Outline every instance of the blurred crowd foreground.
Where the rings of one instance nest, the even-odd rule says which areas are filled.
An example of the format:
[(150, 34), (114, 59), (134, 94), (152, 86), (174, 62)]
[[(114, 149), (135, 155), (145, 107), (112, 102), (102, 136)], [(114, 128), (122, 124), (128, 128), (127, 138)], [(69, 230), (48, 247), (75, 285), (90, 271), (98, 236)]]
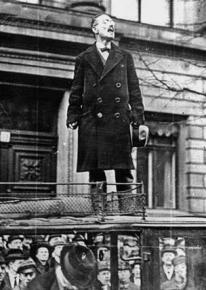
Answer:
[[(110, 240), (100, 234), (93, 237), (92, 244), (88, 245), (88, 241), (85, 236), (78, 233), (76, 234), (60, 235), (56, 234), (50, 235), (26, 236), (22, 235), (0, 236), (0, 290), (94, 290), (111, 290), (110, 247)], [(119, 241), (120, 247), (120, 255), (125, 259), (121, 259), (118, 267), (119, 289), (131, 289), (138, 290), (140, 285), (136, 285), (131, 280), (133, 269), (137, 271), (140, 278), (140, 265), (132, 265), (123, 261), (135, 253), (137, 256), (137, 244), (122, 237)], [(140, 284), (140, 279), (138, 279), (136, 284)]]

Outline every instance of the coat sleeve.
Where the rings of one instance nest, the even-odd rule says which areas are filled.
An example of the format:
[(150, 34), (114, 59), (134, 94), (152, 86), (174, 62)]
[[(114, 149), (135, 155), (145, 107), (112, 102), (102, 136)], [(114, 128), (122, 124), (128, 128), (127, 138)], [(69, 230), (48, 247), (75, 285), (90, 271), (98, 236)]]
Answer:
[(131, 107), (132, 113), (132, 120), (134, 125), (135, 123), (135, 126), (140, 126), (138, 125), (144, 124), (144, 108), (142, 100), (141, 92), (139, 86), (139, 81), (137, 77), (134, 65), (134, 62), (132, 57), (131, 54), (128, 54), (127, 63), (127, 72), (128, 82), (129, 98), (129, 102)]
[(77, 121), (78, 122), (81, 116), (82, 112), (82, 97), (84, 85), (84, 73), (83, 62), (80, 56), (78, 56), (75, 63), (74, 78), (72, 83), (70, 96), (69, 99), (69, 104), (67, 112), (67, 119), (66, 124), (68, 127), (68, 125)]

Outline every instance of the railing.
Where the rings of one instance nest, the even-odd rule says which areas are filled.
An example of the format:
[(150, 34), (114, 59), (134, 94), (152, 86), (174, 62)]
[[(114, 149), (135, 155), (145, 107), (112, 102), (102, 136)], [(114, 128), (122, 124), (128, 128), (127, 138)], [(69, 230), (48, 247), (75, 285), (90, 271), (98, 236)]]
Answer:
[[(105, 183), (101, 182), (89, 183), (67, 183), (45, 182), (0, 182), (0, 188), (9, 187), (9, 191), (3, 190), (7, 192), (0, 192), (0, 217), (4, 216), (31, 217), (43, 217), (71, 216), (75, 216), (79, 217), (84, 216), (94, 215), (98, 216), (99, 220), (104, 221), (106, 216), (117, 215), (126, 215), (141, 216), (144, 221), (146, 216), (145, 201), (145, 196), (143, 183), (107, 183), (107, 186), (126, 185), (130, 189), (123, 191), (114, 191), (106, 193), (104, 191), (104, 187)], [(64, 192), (57, 192), (47, 195), (41, 195), (41, 193), (37, 190), (45, 186), (57, 187), (64, 186)], [(32, 187), (33, 188), (31, 192), (25, 192), (22, 190), (24, 185), (27, 188)], [(15, 192), (15, 188), (21, 187), (21, 192)], [(78, 187), (78, 193), (73, 190), (73, 186)], [(85, 191), (85, 186), (87, 190)]]

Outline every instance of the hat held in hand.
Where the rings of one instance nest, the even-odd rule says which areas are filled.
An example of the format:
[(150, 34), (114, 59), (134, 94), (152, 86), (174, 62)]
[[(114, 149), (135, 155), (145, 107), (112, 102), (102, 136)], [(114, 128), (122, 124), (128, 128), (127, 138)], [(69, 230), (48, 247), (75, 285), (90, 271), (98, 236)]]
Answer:
[(65, 246), (64, 246), (61, 252), (60, 262), (62, 270), (63, 273), (67, 280), (73, 285), (80, 288), (89, 287), (93, 282), (96, 277), (97, 270), (97, 266), (96, 259), (92, 251), (88, 248), (84, 246), (80, 245), (67, 245)]
[(132, 129), (132, 135), (131, 133), (132, 139), (132, 146), (135, 147), (145, 147), (147, 145), (149, 136), (149, 131), (148, 127), (144, 125), (139, 125), (141, 126), (133, 126)]

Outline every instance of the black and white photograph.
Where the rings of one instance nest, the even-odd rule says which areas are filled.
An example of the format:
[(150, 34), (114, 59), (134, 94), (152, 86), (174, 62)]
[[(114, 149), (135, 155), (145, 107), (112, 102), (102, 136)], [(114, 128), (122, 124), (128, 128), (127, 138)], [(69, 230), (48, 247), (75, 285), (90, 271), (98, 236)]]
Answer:
[(206, 0), (0, 0), (0, 290), (206, 290)]

